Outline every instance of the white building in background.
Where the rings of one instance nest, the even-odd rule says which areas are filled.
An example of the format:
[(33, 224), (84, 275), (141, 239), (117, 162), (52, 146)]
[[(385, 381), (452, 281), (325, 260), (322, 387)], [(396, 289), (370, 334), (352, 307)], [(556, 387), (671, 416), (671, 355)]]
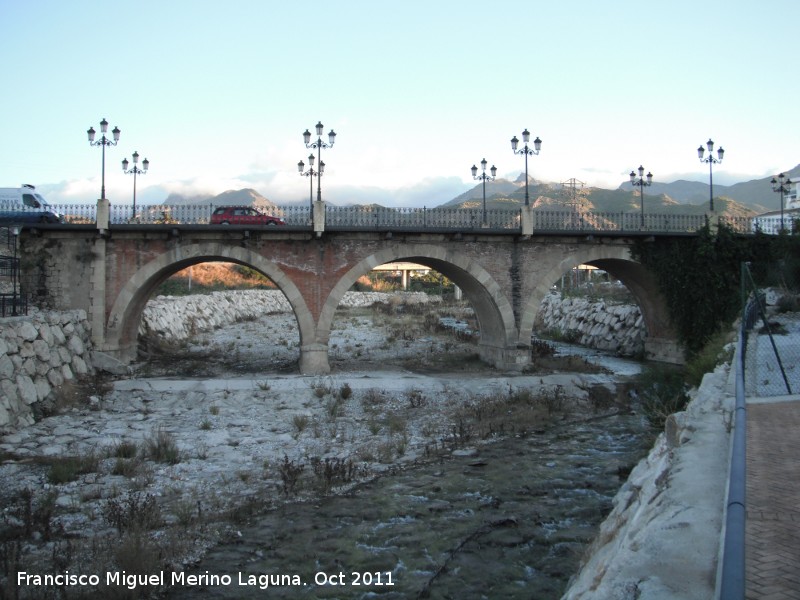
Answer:
[(798, 190), (800, 185), (800, 181), (793, 181), (789, 187), (789, 191), (784, 194), (785, 209), (800, 209), (800, 199), (798, 196)]
[(752, 223), (753, 231), (759, 230), (764, 233), (771, 234), (777, 234), (783, 229), (789, 232), (795, 231), (798, 227), (794, 224), (800, 222), (800, 180), (788, 184), (788, 191), (783, 194), (784, 211), (782, 211), (783, 221), (781, 224), (781, 211), (779, 210), (761, 214), (753, 218)]

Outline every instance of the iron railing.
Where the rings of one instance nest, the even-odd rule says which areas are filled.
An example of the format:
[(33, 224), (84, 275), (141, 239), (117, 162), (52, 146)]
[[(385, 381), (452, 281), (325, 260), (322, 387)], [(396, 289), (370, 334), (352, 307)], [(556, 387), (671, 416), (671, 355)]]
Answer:
[(484, 214), (483, 209), (433, 208), (393, 208), (374, 206), (356, 206), (326, 206), (325, 228), (333, 230), (353, 229), (400, 230), (466, 230), (481, 229), (504, 230), (519, 230), (521, 225), (520, 210), (487, 209)]
[[(523, 214), (521, 208), (492, 208), (484, 211), (480, 208), (413, 208), (405, 207), (395, 208), (365, 205), (339, 206), (325, 204), (325, 230), (439, 230), (454, 231), (485, 230), (500, 232), (521, 231)], [(556, 210), (533, 209), (532, 214), (534, 232), (632, 232), (693, 233), (708, 223), (708, 216), (701, 214), (677, 214), (626, 212), (586, 212), (566, 209)], [(177, 224), (200, 225), (209, 224), (211, 214), (219, 205), (207, 203), (190, 205), (176, 204), (137, 205), (135, 213), (131, 205), (111, 204), (109, 217), (111, 225), (142, 224)], [(307, 205), (283, 205), (270, 209), (271, 214), (283, 217), (289, 227), (311, 229), (313, 225), (312, 208)], [(719, 221), (738, 233), (778, 233), (778, 228), (767, 226), (773, 221), (765, 221), (765, 217), (740, 217), (720, 216)], [(55, 205), (50, 208), (63, 215), (65, 223), (88, 224), (96, 222), (97, 208), (96, 203)]]

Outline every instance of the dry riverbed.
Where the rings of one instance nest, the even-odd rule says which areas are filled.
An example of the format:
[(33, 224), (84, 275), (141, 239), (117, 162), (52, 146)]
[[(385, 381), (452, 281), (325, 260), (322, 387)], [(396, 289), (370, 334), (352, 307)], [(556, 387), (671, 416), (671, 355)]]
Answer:
[[(131, 590), (119, 585), (106, 586), (106, 572), (153, 573), (185, 570), (220, 540), (235, 539), (243, 525), (274, 506), (340, 493), (383, 474), (452, 456), (470, 456), (491, 440), (530, 434), (553, 424), (626, 410), (606, 374), (587, 372), (557, 372), (558, 363), (550, 361), (529, 374), (500, 373), (477, 362), (475, 345), (468, 335), (438, 330), (436, 318), (390, 309), (340, 309), (330, 340), (332, 376), (310, 378), (296, 373), (299, 338), (291, 315), (275, 314), (201, 334), (180, 348), (154, 349), (132, 377), (104, 382), (94, 390), (73, 394), (73, 402), (28, 428), (0, 437), (3, 518), (0, 522), (0, 598), (40, 598), (137, 597), (138, 592), (162, 591), (159, 585)], [(99, 574), (100, 586), (19, 586), (18, 571), (36, 574), (64, 574), (68, 569), (71, 574)], [(468, 320), (470, 312), (454, 307), (451, 315)]]

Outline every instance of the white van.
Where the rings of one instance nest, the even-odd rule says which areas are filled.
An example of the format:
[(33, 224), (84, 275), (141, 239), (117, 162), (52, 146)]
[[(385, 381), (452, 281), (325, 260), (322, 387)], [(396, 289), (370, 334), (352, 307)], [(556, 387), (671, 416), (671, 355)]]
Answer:
[(53, 210), (43, 197), (35, 191), (35, 186), (24, 184), (18, 188), (0, 188), (0, 223), (58, 223), (63, 222), (63, 217)]

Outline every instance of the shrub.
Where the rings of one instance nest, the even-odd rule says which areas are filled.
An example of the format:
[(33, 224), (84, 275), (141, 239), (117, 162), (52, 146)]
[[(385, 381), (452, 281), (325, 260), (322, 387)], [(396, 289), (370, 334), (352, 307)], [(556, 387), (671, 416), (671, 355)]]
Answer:
[(279, 468), (279, 473), (282, 483), (282, 490), (285, 496), (293, 495), (296, 491), (297, 485), (300, 477), (305, 467), (304, 463), (298, 464), (288, 458), (288, 456), (284, 454), (284, 459)]
[(733, 347), (727, 345), (731, 340), (732, 334), (728, 332), (719, 332), (711, 337), (702, 349), (687, 362), (686, 369), (686, 381), (691, 386), (699, 386), (705, 374), (713, 371), (717, 365), (730, 361), (733, 354)]
[(120, 534), (127, 530), (144, 531), (159, 527), (162, 523), (161, 511), (154, 496), (150, 494), (142, 494), (130, 491), (124, 498), (113, 498), (108, 500), (103, 509), (103, 518), (111, 525), (117, 528)]
[(668, 416), (683, 409), (688, 402), (687, 385), (684, 380), (683, 373), (676, 368), (663, 367), (653, 368), (642, 373), (637, 380), (636, 386), (641, 402), (641, 407), (651, 427), (659, 430), (663, 429)]

